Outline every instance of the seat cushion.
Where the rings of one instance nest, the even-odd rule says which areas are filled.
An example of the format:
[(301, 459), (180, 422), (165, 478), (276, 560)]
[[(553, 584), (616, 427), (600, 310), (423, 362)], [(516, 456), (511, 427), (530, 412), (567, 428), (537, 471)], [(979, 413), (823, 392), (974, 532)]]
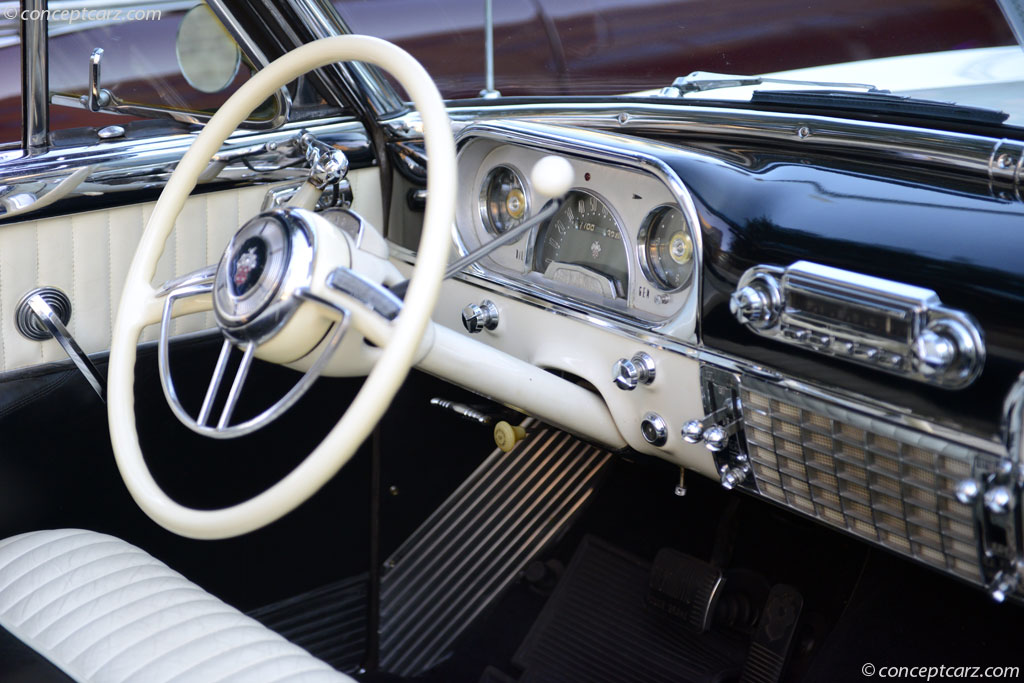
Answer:
[(27, 533), (0, 541), (0, 624), (78, 682), (140, 682), (138, 683), (238, 681), (324, 683), (353, 680), (205, 591), (142, 550), (112, 536), (81, 530), (54, 530)]

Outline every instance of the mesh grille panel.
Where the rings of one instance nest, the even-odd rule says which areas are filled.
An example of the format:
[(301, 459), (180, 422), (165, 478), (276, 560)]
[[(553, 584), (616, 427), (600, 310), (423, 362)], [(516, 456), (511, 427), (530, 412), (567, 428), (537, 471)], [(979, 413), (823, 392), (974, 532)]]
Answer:
[(974, 534), (972, 507), (958, 503), (954, 494), (956, 482), (972, 473), (970, 453), (950, 455), (948, 448), (930, 448), (923, 441), (880, 426), (881, 434), (832, 416), (825, 410), (808, 409), (813, 400), (785, 401), (757, 390), (756, 383), (744, 384), (741, 390), (744, 425), (753, 472), (760, 492), (766, 497), (936, 567), (978, 582), (981, 577)]

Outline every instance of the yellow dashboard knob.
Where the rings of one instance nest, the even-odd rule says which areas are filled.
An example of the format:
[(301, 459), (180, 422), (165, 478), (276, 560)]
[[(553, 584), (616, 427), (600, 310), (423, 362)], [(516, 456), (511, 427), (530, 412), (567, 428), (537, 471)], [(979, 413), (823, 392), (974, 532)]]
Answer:
[(519, 441), (525, 437), (526, 433), (525, 429), (520, 426), (514, 426), (506, 421), (500, 421), (495, 425), (493, 434), (495, 442), (498, 448), (505, 452), (511, 451)]

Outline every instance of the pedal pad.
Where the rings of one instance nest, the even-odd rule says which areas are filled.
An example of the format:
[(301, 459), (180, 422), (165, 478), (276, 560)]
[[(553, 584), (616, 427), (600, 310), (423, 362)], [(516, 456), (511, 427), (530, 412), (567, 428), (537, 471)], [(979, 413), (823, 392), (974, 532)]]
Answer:
[(647, 597), (647, 604), (681, 618), (689, 630), (698, 633), (705, 633), (711, 626), (716, 603), (720, 595), (723, 579), (721, 570), (702, 560), (669, 548), (659, 550), (652, 566)]
[(741, 683), (776, 683), (781, 677), (790, 646), (798, 623), (803, 604), (802, 596), (794, 587), (778, 583), (770, 590), (749, 650), (740, 679)]

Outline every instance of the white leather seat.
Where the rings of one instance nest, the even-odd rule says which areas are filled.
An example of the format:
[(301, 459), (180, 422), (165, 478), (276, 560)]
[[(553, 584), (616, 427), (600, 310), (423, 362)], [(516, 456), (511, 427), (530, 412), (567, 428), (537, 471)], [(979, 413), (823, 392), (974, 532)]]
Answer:
[(0, 625), (79, 682), (138, 683), (240, 681), (307, 683), (353, 681), (345, 675), (208, 593), (145, 552), (117, 538), (93, 532), (73, 529), (31, 532), (0, 541)]

